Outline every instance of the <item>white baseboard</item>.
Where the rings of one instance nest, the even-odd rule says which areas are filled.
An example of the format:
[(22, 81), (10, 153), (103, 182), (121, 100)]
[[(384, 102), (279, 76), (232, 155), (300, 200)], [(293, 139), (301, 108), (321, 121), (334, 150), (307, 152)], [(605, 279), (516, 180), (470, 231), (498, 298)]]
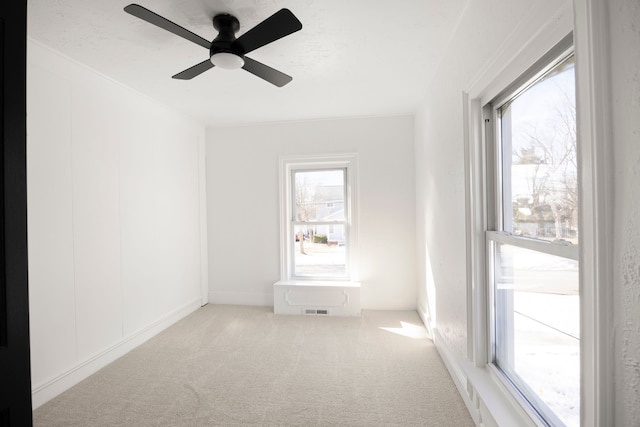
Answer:
[(213, 292), (209, 292), (209, 303), (213, 304), (230, 305), (261, 306), (273, 306), (273, 293), (260, 293), (238, 292), (219, 292), (215, 291)]
[(433, 341), (445, 365), (451, 376), (456, 387), (476, 425), (483, 425), (481, 415), (476, 405), (473, 400), (473, 392), (467, 389), (470, 387), (467, 376), (452, 354), (442, 336), (437, 328), (430, 328)]
[(87, 359), (78, 363), (70, 369), (47, 381), (32, 388), (32, 407), (35, 409), (96, 372), (154, 336), (184, 317), (201, 307), (201, 297), (198, 298), (173, 311), (150, 325), (122, 339), (117, 343)]

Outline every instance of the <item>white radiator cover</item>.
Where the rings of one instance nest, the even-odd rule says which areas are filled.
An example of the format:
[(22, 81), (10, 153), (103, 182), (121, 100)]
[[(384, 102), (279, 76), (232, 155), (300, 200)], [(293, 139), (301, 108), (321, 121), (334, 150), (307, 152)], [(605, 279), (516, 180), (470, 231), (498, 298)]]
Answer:
[(360, 283), (343, 281), (314, 281), (292, 280), (285, 280), (274, 283), (274, 314), (307, 315), (311, 314), (333, 316), (359, 316), (361, 312), (360, 293)]

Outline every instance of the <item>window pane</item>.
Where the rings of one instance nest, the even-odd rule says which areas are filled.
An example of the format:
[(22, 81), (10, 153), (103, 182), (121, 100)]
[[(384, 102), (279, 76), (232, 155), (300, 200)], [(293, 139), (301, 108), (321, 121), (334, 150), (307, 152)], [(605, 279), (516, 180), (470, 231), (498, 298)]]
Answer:
[(294, 190), (295, 203), (293, 216), (296, 221), (312, 222), (315, 221), (342, 221), (346, 218), (345, 211), (345, 173), (344, 169), (334, 169), (332, 170), (298, 171), (294, 172), (295, 181)]
[(503, 168), (503, 230), (519, 235), (548, 240), (563, 239), (574, 243), (578, 242), (577, 168), (574, 57), (572, 55), (499, 109)]
[(495, 299), (495, 363), (548, 421), (556, 416), (567, 426), (579, 426), (580, 379), (578, 263), (572, 260), (512, 246), (495, 243), (494, 291)]
[(332, 225), (333, 231), (329, 233), (329, 225), (310, 225), (299, 225), (294, 227), (294, 276), (340, 277), (346, 277), (345, 224)]

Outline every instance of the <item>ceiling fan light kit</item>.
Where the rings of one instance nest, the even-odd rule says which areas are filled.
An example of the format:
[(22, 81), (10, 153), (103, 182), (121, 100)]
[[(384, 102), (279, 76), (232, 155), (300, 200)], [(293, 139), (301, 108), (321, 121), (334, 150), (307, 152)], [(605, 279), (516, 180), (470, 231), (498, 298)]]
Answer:
[(210, 42), (203, 38), (157, 14), (137, 4), (131, 4), (123, 8), (126, 12), (192, 42), (209, 49), (209, 58), (173, 76), (174, 79), (189, 80), (214, 67), (231, 70), (241, 68), (279, 87), (283, 86), (291, 81), (292, 77), (246, 56), (250, 52), (295, 32), (302, 28), (300, 21), (287, 9), (280, 10), (237, 38), (234, 34), (241, 28), (238, 19), (230, 14), (218, 14), (213, 19), (213, 26), (218, 32), (218, 36)]
[(222, 69), (232, 70), (242, 68), (245, 62), (242, 57), (232, 53), (221, 52), (213, 54), (210, 58), (211, 63), (216, 66)]

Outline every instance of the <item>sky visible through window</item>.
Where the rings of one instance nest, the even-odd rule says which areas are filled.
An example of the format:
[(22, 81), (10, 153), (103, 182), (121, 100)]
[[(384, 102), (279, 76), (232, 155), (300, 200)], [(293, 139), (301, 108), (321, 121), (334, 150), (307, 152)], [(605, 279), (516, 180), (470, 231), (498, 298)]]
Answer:
[(505, 224), (505, 229), (519, 235), (547, 240), (565, 240), (578, 244), (577, 177), (574, 59), (570, 57), (559, 65), (555, 70), (522, 93), (502, 109), (502, 115), (509, 115), (510, 127), (502, 132), (510, 132), (512, 147), (511, 159), (505, 159), (505, 169), (510, 168), (511, 180), (512, 224)]
[[(578, 261), (547, 253), (519, 248), (508, 244), (496, 244), (495, 255), (496, 362), (527, 398), (554, 425), (560, 423), (569, 426), (580, 426), (580, 347)], [(521, 237), (574, 244), (578, 244), (577, 161), (574, 60), (571, 55), (539, 80), (499, 108), (501, 139), (503, 146), (503, 228), (517, 239)]]

